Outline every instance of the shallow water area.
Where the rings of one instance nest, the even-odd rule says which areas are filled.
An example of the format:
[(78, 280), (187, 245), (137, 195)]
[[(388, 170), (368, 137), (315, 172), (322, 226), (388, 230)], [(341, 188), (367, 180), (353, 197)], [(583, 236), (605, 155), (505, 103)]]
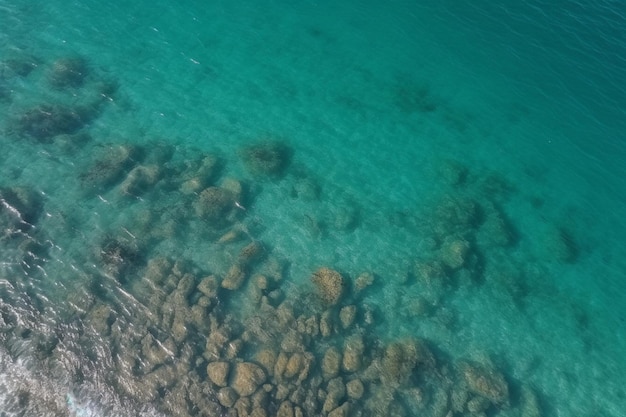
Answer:
[(0, 351), (0, 411), (5, 415), (331, 416), (618, 416), (626, 408), (623, 384), (626, 310), (623, 306), (626, 245), (623, 88), (624, 10), (606, 1), (587, 5), (526, 1), (514, 6), (494, 3), (461, 7), (450, 2), (323, 3), (189, 2), (138, 2), (123, 6), (90, 1), (31, 5), (0, 1)]

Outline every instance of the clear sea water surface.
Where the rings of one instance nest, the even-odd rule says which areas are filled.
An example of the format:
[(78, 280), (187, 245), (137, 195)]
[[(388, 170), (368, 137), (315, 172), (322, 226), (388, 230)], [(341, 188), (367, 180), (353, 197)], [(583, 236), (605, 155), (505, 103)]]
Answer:
[[(602, 416), (619, 417), (626, 408), (626, 237), (626, 6), (616, 1), (429, 1), (240, 1), (30, 2), (0, 1), (0, 416), (216, 416)], [(333, 372), (332, 352), (340, 357)]]

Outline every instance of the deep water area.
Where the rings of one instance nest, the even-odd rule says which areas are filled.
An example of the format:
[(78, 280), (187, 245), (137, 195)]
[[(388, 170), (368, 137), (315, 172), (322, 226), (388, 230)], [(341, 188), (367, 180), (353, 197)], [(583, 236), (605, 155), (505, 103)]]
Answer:
[(0, 416), (349, 417), (620, 417), (626, 409), (626, 129), (626, 6), (607, 0), (589, 2), (524, 0), (519, 2), (387, 1), (140, 1), (0, 1)]

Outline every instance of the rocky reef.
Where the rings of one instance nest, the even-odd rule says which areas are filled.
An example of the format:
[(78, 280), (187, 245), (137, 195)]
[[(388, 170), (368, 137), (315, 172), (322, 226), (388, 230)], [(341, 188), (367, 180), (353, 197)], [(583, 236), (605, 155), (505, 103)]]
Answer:
[[(540, 417), (540, 399), (528, 385), (506, 373), (506, 361), (489, 351), (470, 358), (454, 356), (449, 346), (427, 336), (434, 327), (449, 336), (456, 326), (464, 325), (449, 300), (455, 291), (493, 286), (512, 296), (514, 306), (521, 306), (531, 287), (522, 271), (497, 264), (524, 238), (508, 216), (505, 203), (511, 187), (498, 178), (479, 178), (463, 164), (448, 159), (436, 168), (443, 192), (401, 213), (380, 215), (378, 203), (358, 201), (292, 164), (294, 151), (286, 141), (269, 139), (242, 146), (234, 156), (212, 149), (188, 149), (149, 140), (91, 136), (89, 126), (100, 114), (102, 101), (93, 101), (91, 105), (39, 104), (7, 116), (8, 136), (70, 166), (81, 160), (62, 183), (83, 197), (88, 208), (103, 207), (96, 222), (92, 213), (62, 213), (51, 209), (56, 226), (76, 238), (77, 269), (88, 290), (67, 287), (68, 307), (63, 313), (77, 330), (71, 354), (104, 367), (103, 380), (125, 399), (146, 407), (150, 405), (171, 416), (286, 417), (411, 417)], [(40, 230), (46, 219), (46, 195), (36, 186), (1, 185), (0, 190), (1, 244), (17, 254), (10, 262), (36, 272), (46, 262), (53, 263), (51, 240)], [(361, 232), (361, 226), (370, 227), (357, 240), (396, 228), (409, 230), (403, 259), (396, 259), (402, 274), (368, 270), (354, 274), (336, 252), (337, 235)], [(297, 216), (323, 253), (336, 254), (311, 266), (293, 265), (310, 254), (290, 254), (288, 244), (273, 244), (263, 233), (272, 227), (254, 207), (265, 186), (301, 209)], [(95, 77), (93, 67), (82, 57), (65, 57), (44, 65), (45, 82), (57, 94), (79, 94)], [(567, 227), (547, 226), (537, 256), (551, 262), (573, 263), (582, 254), (578, 242)], [(442, 104), (428, 88), (405, 84), (396, 90), (395, 103), (406, 114), (440, 112)], [(27, 77), (41, 63), (26, 58), (0, 62), (0, 71), (7, 77)], [(53, 365), (73, 363), (55, 349), (62, 337), (40, 335), (36, 347)], [(37, 339), (2, 310), (2, 338)], [(73, 228), (81, 221), (96, 231), (82, 235)], [(76, 369), (71, 379), (80, 382), (91, 369)], [(397, 317), (408, 327), (399, 330)]]

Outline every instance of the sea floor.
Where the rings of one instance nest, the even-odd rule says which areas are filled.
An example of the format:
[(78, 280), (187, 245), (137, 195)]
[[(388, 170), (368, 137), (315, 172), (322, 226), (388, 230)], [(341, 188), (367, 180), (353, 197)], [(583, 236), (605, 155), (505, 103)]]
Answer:
[(478, 54), (473, 65), (456, 33), (436, 25), (451, 16), (431, 5), (404, 15), (400, 2), (392, 8), (333, 6), (332, 12), (316, 3), (257, 5), (253, 2), (178, 5), (137, 3), (127, 8), (93, 1), (18, 7), (0, 1), (0, 360), (0, 403), (3, 416), (89, 416), (93, 415), (244, 416), (618, 416), (626, 404), (623, 384), (626, 310), (622, 307), (625, 227), (619, 181), (603, 181), (610, 166), (590, 157), (587, 165), (575, 162), (585, 150), (575, 135), (594, 131), (590, 125), (564, 125), (553, 103), (542, 100), (543, 86), (528, 86), (509, 73), (488, 72)]

